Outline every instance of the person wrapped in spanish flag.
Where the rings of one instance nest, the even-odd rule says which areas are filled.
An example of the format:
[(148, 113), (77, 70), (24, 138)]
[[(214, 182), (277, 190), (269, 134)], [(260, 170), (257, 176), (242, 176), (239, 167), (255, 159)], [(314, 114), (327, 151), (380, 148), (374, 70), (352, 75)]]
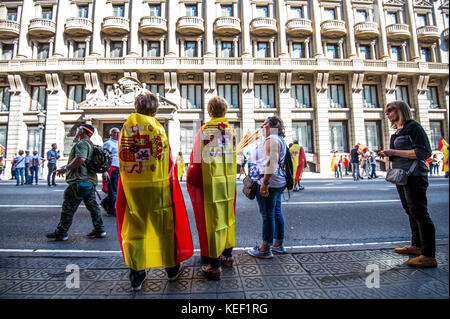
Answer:
[(299, 145), (297, 140), (294, 140), (292, 146), (289, 148), (291, 153), (294, 167), (293, 166), (294, 186), (294, 191), (296, 192), (302, 190), (304, 190), (304, 188), (301, 184), (302, 175), (307, 163), (305, 153), (303, 147)]
[(158, 108), (158, 100), (156, 96), (150, 93), (142, 93), (136, 99), (135, 103), (136, 113), (131, 114), (123, 126), (119, 139), (119, 157), (120, 173), (116, 206), (118, 235), (125, 262), (130, 268), (130, 277), (131, 285), (134, 290), (140, 290), (146, 276), (146, 268), (165, 268), (170, 281), (176, 280), (183, 271), (182, 261), (187, 259), (193, 255), (193, 244), (186, 210), (178, 179), (177, 168), (171, 157), (171, 151), (164, 128), (155, 118)]
[(214, 97), (208, 102), (208, 113), (212, 119), (201, 127), (196, 136), (187, 174), (187, 186), (191, 199), (199, 236), (201, 255), (208, 264), (202, 267), (202, 273), (207, 279), (219, 281), (222, 269), (221, 265), (231, 267), (233, 263), (232, 250), (235, 244), (235, 214), (236, 192), (236, 137), (235, 132), (225, 117), (228, 106), (224, 98)]

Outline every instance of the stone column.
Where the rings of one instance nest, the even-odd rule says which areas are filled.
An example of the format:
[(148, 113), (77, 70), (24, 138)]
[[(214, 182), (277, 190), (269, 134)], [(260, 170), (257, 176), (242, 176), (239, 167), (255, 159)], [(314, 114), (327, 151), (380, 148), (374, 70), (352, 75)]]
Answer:
[(314, 57), (322, 57), (323, 55), (323, 51), (321, 33), (321, 25), (320, 27), (321, 19), (321, 13), (318, 0), (312, 0), (312, 16), (314, 17), (313, 21), (314, 31), (313, 29), (314, 39), (313, 43), (314, 47)]
[(139, 0), (131, 0), (130, 6), (130, 13), (127, 17), (130, 21), (130, 31), (129, 35), (130, 49), (128, 56), (139, 56), (142, 49), (138, 35), (139, 31), (139, 26), (140, 20), (144, 13), (144, 4)]
[(339, 58), (342, 59), (344, 58), (343, 43), (343, 41), (345, 40), (341, 39), (338, 41), (340, 54)]
[(292, 59), (293, 57), (293, 43), (291, 39), (289, 42), (289, 55)]
[(402, 44), (402, 51), (403, 59), (401, 60), (405, 61), (408, 61), (407, 51), (406, 49), (407, 43), (405, 42), (403, 43)]
[(202, 48), (201, 43), (202, 45), (202, 40), (203, 39), (199, 38), (197, 40), (197, 57), (202, 57), (202, 53), (201, 48)]
[[(352, 89), (352, 78), (353, 77), (349, 76), (349, 81), (347, 81), (347, 85), (351, 88), (350, 101), (350, 109), (351, 117), (349, 120), (349, 148), (351, 149), (356, 143), (360, 143), (366, 145), (365, 125), (364, 120), (364, 98), (362, 90), (356, 90)], [(355, 74), (352, 75), (355, 76)]]
[(217, 40), (217, 57), (220, 57), (218, 58), (222, 57), (221, 42), (221, 40)]
[(56, 19), (56, 27), (55, 44), (55, 48), (54, 57), (65, 57), (66, 55), (67, 49), (65, 45), (64, 35), (65, 23), (70, 14), (70, 9), (69, 11), (70, 4), (69, 0), (58, 0)]
[(242, 30), (241, 34), (242, 44), (242, 56), (246, 56), (248, 57), (252, 56), (252, 49), (250, 37), (250, 24), (252, 17), (250, 13), (252, 9), (250, 3), (250, 1), (240, 1), (241, 5), (241, 22)]
[(68, 55), (69, 58), (73, 58), (73, 40), (69, 40), (68, 43), (69, 52)]
[[(292, 116), (291, 112), (292, 108), (291, 95), (291, 87), (285, 87), (286, 81), (284, 84), (283, 82), (284, 89), (279, 88), (279, 115), (283, 120), (285, 128), (285, 133), (286, 135), (285, 139), (288, 144), (292, 141)], [(288, 74), (291, 76), (291, 72), (285, 72), (285, 80)]]
[(37, 42), (35, 41), (31, 41), (32, 45), (32, 58), (35, 59), (37, 58)]
[(22, 58), (30, 58), (32, 54), (31, 46), (28, 43), (27, 37), (29, 24), (31, 19), (34, 18), (34, 10), (32, 10), (34, 2), (33, 0), (24, 0), (21, 8), (20, 25), (19, 45), (18, 50), (17, 58), (21, 59)]
[[(215, 49), (213, 32), (214, 26), (214, 21), (216, 17), (216, 13), (215, 6), (213, 1), (205, 1), (204, 3), (205, 7), (205, 11), (203, 16), (205, 23), (205, 31), (204, 35), (205, 45), (205, 57), (216, 57)], [(201, 7), (201, 4), (198, 5)]]
[(431, 47), (432, 61), (436, 63), (436, 62), (440, 62), (437, 60), (436, 47), (437, 45), (435, 44), (437, 43), (433, 43)]
[(286, 30), (287, 15), (285, 1), (279, 1), (276, 1), (277, 5), (277, 18), (279, 27), (278, 32), (278, 56), (283, 57), (288, 55), (287, 52)]
[(308, 37), (304, 42), (305, 44), (305, 56), (308, 60), (310, 58), (310, 54), (309, 43), (310, 41)]
[(128, 42), (128, 38), (123, 38), (122, 41), (123, 45), (122, 43), (122, 57), (125, 57), (127, 54)]
[[(104, 50), (103, 40), (101, 34), (101, 27), (104, 17), (112, 15), (112, 12), (107, 10), (108, 8), (106, 4), (106, 0), (94, 0), (93, 13), (92, 15), (93, 19), (92, 45), (92, 51), (90, 56), (103, 56)], [(106, 56), (109, 56), (109, 51), (107, 48), (106, 52)]]
[(176, 28), (177, 20), (179, 17), (179, 13), (178, 0), (168, 0), (167, 20), (168, 20), (167, 26), (168, 30), (167, 34), (168, 38), (168, 49), (167, 56), (177, 56), (178, 54), (176, 36)]
[(383, 4), (383, 0), (376, 0), (378, 15), (378, 21), (381, 35), (380, 36), (380, 52), (381, 56), (380, 59), (385, 60), (389, 59), (388, 40), (387, 42), (386, 26), (384, 10)]
[(184, 57), (184, 50), (185, 42), (182, 38), (179, 42), (180, 42), (180, 57)]
[(165, 38), (161, 38), (160, 41), (160, 56), (161, 58), (164, 57), (165, 53)]
[(275, 56), (274, 51), (274, 41), (272, 38), (269, 42), (270, 56), (272, 58), (276, 57)]
[(143, 40), (143, 57), (148, 57), (148, 40)]
[(239, 56), (238, 47), (239, 44), (238, 39), (235, 38), (233, 41), (234, 55), (234, 57), (238, 57)]
[(351, 0), (345, 0), (344, 5), (347, 18), (348, 41), (349, 54), (348, 58), (352, 59), (357, 57), (356, 51), (355, 44), (354, 23), (354, 19), (353, 15), (352, 8)]
[(419, 51), (418, 46), (417, 30), (413, 5), (413, 0), (406, 0), (407, 4), (407, 14), (411, 35), (410, 45), (411, 49), (411, 60), (414, 61), (419, 61), (420, 59)]
[(429, 104), (427, 97), (427, 91), (418, 91), (417, 88), (419, 80), (419, 76), (415, 75), (412, 79), (412, 86), (413, 90), (411, 108), (415, 108), (415, 118), (422, 126), (428, 136), (430, 136), (429, 108), (428, 104)]
[(110, 40), (108, 39), (105, 40), (106, 44), (106, 57), (109, 58), (110, 56), (110, 52), (111, 54), (110, 49)]
[[(316, 91), (316, 104), (314, 136), (314, 149), (317, 154), (318, 160), (316, 171), (322, 173), (326, 173), (330, 166), (331, 159), (330, 148), (331, 148), (329, 134), (329, 119), (328, 108), (329, 104), (327, 88), (326, 90)], [(317, 73), (314, 78), (317, 79)]]
[(372, 58), (373, 60), (377, 60), (375, 47), (376, 43), (376, 41), (372, 41), (370, 44), (371, 48)]
[(50, 58), (54, 56), (53, 55), (54, 42), (53, 38), (49, 40), (49, 53), (48, 57)]
[(86, 40), (85, 44), (86, 46), (85, 56), (88, 56), (90, 52), (90, 45), (91, 37), (88, 37)]

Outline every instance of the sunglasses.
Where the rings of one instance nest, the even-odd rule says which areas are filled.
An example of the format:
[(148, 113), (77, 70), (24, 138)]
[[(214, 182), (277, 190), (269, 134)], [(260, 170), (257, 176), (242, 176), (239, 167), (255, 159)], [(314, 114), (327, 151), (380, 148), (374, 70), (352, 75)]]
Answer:
[(395, 108), (391, 107), (387, 109), (386, 109), (384, 113), (387, 114), (391, 113), (394, 109)]

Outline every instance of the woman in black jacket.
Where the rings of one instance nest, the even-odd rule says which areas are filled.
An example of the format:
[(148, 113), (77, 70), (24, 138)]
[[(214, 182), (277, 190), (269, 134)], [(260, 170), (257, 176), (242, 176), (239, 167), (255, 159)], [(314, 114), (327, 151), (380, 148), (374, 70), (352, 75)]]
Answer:
[(400, 248), (396, 248), (395, 252), (402, 254), (418, 255), (418, 257), (409, 260), (408, 265), (414, 267), (437, 267), (437, 262), (435, 256), (435, 228), (427, 209), (427, 198), (426, 193), (428, 185), (428, 169), (425, 162), (431, 155), (431, 150), (428, 138), (424, 130), (420, 124), (412, 119), (410, 107), (404, 101), (396, 101), (388, 104), (385, 109), (385, 114), (391, 123), (391, 127), (397, 130), (390, 138), (390, 149), (384, 150), (379, 152), (379, 156), (388, 156), (393, 168), (400, 168), (406, 171), (410, 170), (411, 164), (416, 166), (409, 177), (406, 185), (397, 185), (397, 189), (402, 205), (409, 217), (410, 224), (412, 235), (412, 241), (411, 246), (407, 246)]

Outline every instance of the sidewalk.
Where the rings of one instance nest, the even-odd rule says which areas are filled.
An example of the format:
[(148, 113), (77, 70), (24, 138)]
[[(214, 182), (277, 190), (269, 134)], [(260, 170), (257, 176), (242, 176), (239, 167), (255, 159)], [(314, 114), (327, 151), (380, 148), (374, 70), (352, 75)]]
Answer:
[[(418, 298), (449, 299), (449, 288), (448, 239), (438, 241), (437, 256), (439, 267), (434, 269), (415, 269), (404, 265), (409, 257), (393, 253), (394, 245), (351, 250), (337, 249), (320, 250), (316, 249), (292, 250), (286, 255), (275, 255), (273, 259), (256, 259), (241, 251), (235, 252), (236, 262), (232, 268), (224, 268), (221, 281), (216, 282), (203, 279), (200, 270), (200, 257), (197, 253), (185, 262), (186, 267), (181, 277), (176, 282), (168, 283), (164, 269), (151, 269), (140, 293), (132, 293), (128, 277), (129, 272), (120, 254), (84, 254), (67, 252), (62, 255), (57, 255), (51, 252), (30, 252), (26, 253), (0, 252), (0, 299), (77, 299), (236, 299), (347, 299), (405, 299)], [(80, 288), (67, 288), (65, 282), (70, 273), (65, 271), (68, 264), (77, 264), (80, 269)], [(366, 279), (370, 273), (365, 270), (369, 264), (378, 265), (380, 271), (379, 288), (367, 288)]]

